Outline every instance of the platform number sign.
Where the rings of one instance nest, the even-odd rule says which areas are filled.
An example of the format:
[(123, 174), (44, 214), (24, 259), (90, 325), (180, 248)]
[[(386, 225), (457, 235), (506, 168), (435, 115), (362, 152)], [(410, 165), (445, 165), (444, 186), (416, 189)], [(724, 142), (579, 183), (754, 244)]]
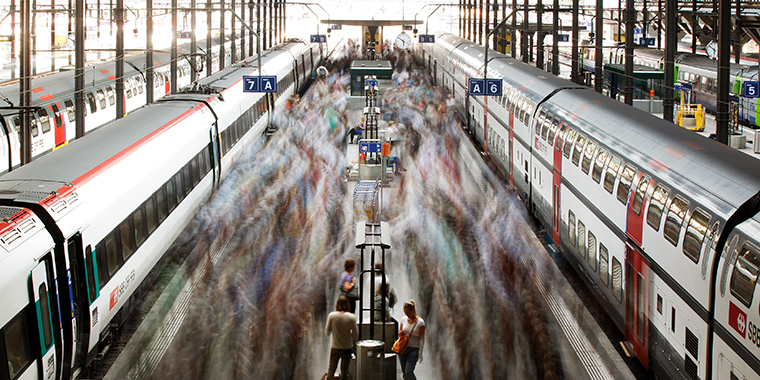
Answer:
[(760, 81), (747, 81), (743, 83), (743, 92), (745, 98), (756, 98), (760, 97)]
[(322, 35), (316, 34), (318, 35), (310, 35), (310, 42), (313, 43), (325, 43), (326, 41), (326, 35)]
[(243, 92), (260, 93), (273, 93), (277, 92), (277, 76), (243, 76)]
[(474, 96), (502, 96), (502, 79), (482, 79), (468, 78), (468, 94)]
[(423, 34), (419, 35), (419, 43), (435, 43), (435, 35), (421, 35)]

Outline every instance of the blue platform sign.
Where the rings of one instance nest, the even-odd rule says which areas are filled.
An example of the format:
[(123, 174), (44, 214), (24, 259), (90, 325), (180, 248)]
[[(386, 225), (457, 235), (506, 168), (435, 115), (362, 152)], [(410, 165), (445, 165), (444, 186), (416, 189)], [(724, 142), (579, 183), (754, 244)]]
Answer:
[(379, 142), (364, 142), (360, 143), (360, 152), (365, 153), (381, 153), (382, 149), (382, 144)]
[(243, 76), (243, 92), (257, 93), (268, 92), (277, 92), (277, 80), (276, 76)]
[(434, 43), (435, 41), (435, 36), (433, 35), (425, 35), (421, 34), (420, 36), (419, 34), (419, 43)]
[(474, 96), (502, 96), (502, 79), (484, 79), (468, 78), (468, 94)]
[(318, 35), (311, 35), (310, 38), (310, 42), (313, 43), (325, 43), (326, 41), (326, 35), (322, 35), (316, 34)]
[(643, 46), (654, 46), (656, 41), (656, 39), (654, 38), (645, 38), (641, 37), (643, 38), (639, 38), (639, 44)]
[(378, 85), (378, 81), (376, 80), (366, 80), (365, 82), (365, 86), (373, 87), (377, 87)]
[(560, 42), (568, 42), (569, 40), (569, 35), (565, 34), (558, 34), (557, 37), (558, 38), (557, 41)]
[(332, 26), (331, 24), (331, 29), (334, 30), (342, 30), (342, 25), (340, 24), (333, 24)]
[(756, 98), (760, 97), (760, 81), (747, 81), (743, 83), (743, 96), (746, 98)]

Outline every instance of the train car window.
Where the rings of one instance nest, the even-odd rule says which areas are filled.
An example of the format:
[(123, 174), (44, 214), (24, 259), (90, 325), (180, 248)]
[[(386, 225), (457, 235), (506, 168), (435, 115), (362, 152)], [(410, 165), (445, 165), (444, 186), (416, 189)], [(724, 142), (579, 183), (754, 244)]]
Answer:
[(124, 85), (126, 91), (125, 92), (127, 99), (131, 98), (132, 96), (132, 86), (130, 82), (125, 80)]
[(98, 111), (95, 97), (92, 92), (88, 92), (86, 95), (89, 103), (90, 109), (90, 113), (93, 114), (97, 112)]
[(608, 152), (604, 149), (598, 149), (596, 157), (594, 161), (594, 166), (592, 172), (592, 178), (595, 182), (600, 183), (601, 179), (601, 175), (608, 158)]
[(696, 264), (699, 260), (702, 246), (707, 230), (710, 216), (698, 209), (695, 209), (692, 213), (691, 217), (688, 223), (683, 243), (683, 252)]
[(142, 207), (139, 207), (133, 212), (132, 217), (133, 221), (135, 242), (135, 246), (138, 247), (146, 240), (147, 236), (147, 232), (146, 220), (144, 211)]
[(649, 186), (650, 177), (646, 175), (642, 175), (642, 177), (637, 187), (637, 190), (634, 196), (632, 207), (633, 210), (636, 215), (640, 215), (643, 203), (644, 197)]
[[(105, 250), (107, 266), (108, 270), (108, 274), (107, 278), (110, 278), (116, 272), (119, 267), (118, 248), (116, 241), (115, 231), (110, 232), (105, 240)], [(104, 281), (101, 285), (101, 288), (105, 283)]]
[[(557, 135), (557, 131), (559, 126), (559, 120), (556, 116), (553, 120), (547, 120), (547, 123), (551, 123), (548, 135), (548, 139), (547, 140), (550, 146), (554, 146), (555, 142), (555, 136)], [(559, 142), (558, 140), (557, 146), (559, 149)]]
[[(147, 236), (150, 236), (155, 230), (159, 224), (158, 215), (156, 204), (156, 200), (152, 197), (151, 197), (146, 200), (144, 204), (145, 210), (145, 215), (147, 230)], [(163, 191), (160, 188), (159, 191)]]
[(548, 139), (548, 134), (551, 127), (551, 116), (547, 114), (547, 117), (541, 121), (542, 126), (541, 137), (549, 143), (551, 144), (551, 142), (549, 138)]
[(596, 247), (597, 241), (595, 236), (590, 230), (588, 233), (587, 247), (588, 253), (588, 263), (592, 271), (596, 272), (597, 268), (596, 253)]
[(142, 81), (138, 79), (135, 79), (135, 86), (137, 90), (140, 94), (144, 93), (144, 87)]
[(183, 167), (184, 185), (184, 191), (185, 195), (187, 195), (192, 191), (193, 187), (193, 181), (194, 183), (193, 175), (191, 172), (191, 167), (189, 163)]
[(573, 145), (575, 141), (576, 135), (576, 131), (573, 129), (568, 129), (566, 136), (565, 142), (563, 148), (563, 153), (565, 157), (565, 158), (569, 159), (571, 154)]
[(755, 247), (745, 243), (741, 249), (734, 267), (730, 285), (731, 293), (747, 307), (751, 306), (754, 291), (760, 265), (760, 259), (758, 251)]
[(675, 246), (677, 245), (681, 227), (685, 214), (688, 209), (688, 202), (681, 197), (676, 195), (671, 203), (665, 222), (664, 233), (665, 238)]
[(100, 105), (100, 109), (104, 109), (106, 106), (106, 101), (104, 92), (100, 89), (99, 89), (96, 91), (98, 100)]
[(173, 194), (170, 198), (167, 192), (166, 194), (165, 192), (168, 187), (169, 183), (165, 183), (163, 188), (157, 190), (155, 194), (157, 212), (158, 216), (158, 223), (159, 225), (164, 221), (171, 209), (169, 205), (169, 199), (173, 198)]
[(584, 136), (580, 134), (578, 134), (575, 144), (575, 149), (573, 150), (572, 159), (572, 163), (576, 166), (578, 166), (583, 148), (586, 142), (586, 140)]
[(68, 116), (69, 123), (70, 122), (74, 122), (76, 121), (76, 117), (75, 108), (73, 102), (70, 100), (65, 100), (64, 102)]
[(200, 181), (201, 175), (199, 172), (199, 166), (198, 162), (200, 158), (197, 154), (190, 162), (192, 175), (193, 177), (193, 185), (191, 186), (195, 187)]
[(606, 171), (604, 183), (604, 188), (608, 193), (612, 194), (614, 186), (615, 178), (617, 177), (622, 161), (618, 156), (612, 156)]
[(94, 256), (92, 250), (91, 245), (88, 245), (85, 250), (85, 261), (87, 274), (88, 286), (88, 295), (89, 303), (92, 304), (95, 300), (97, 291), (95, 283), (95, 273)]
[(545, 120), (546, 116), (545, 112), (542, 110), (539, 115), (535, 124), (535, 135), (538, 136), (541, 134), (541, 128), (543, 125), (543, 121)]
[(582, 171), (586, 174), (589, 173), (591, 161), (593, 157), (594, 153), (596, 149), (596, 145), (593, 141), (589, 141), (585, 148), (585, 152), (581, 167)]
[(63, 126), (61, 114), (60, 110), (57, 105), (58, 104), (52, 104), (51, 106), (53, 113), (56, 127), (59, 127)]
[(176, 173), (173, 179), (174, 179), (175, 189), (175, 193), (177, 205), (179, 205), (184, 198), (185, 196), (183, 183), (182, 178), (182, 173), (181, 171)]
[[(15, 379), (31, 362), (30, 348), (27, 332), (26, 319), (24, 316), (24, 310), (15, 316), (4, 329), (5, 352), (7, 357), (8, 371), (8, 379)], [(47, 291), (44, 290), (45, 284), (40, 285), (41, 310), (44, 306), (45, 317), (40, 317), (47, 323), (43, 323), (43, 335), (46, 346), (49, 347), (52, 338), (49, 315), (49, 309), (47, 303)], [(42, 295), (43, 289), (45, 296), (45, 306), (42, 305)]]
[(612, 261), (612, 286), (613, 294), (620, 304), (622, 301), (622, 267), (618, 259), (613, 256)]
[(103, 288), (108, 279), (106, 252), (104, 241), (100, 241), (96, 246), (95, 255), (94, 255), (97, 261), (99, 270), (98, 271), (98, 280), (101, 288)]
[(636, 169), (631, 165), (627, 165), (623, 170), (618, 186), (617, 193), (617, 198), (623, 205), (627, 204), (629, 192), (633, 177), (636, 173)]
[(108, 98), (108, 102), (109, 106), (113, 106), (115, 103), (115, 93), (111, 85), (107, 85), (109, 86), (106, 86), (106, 93)]
[(599, 246), (599, 275), (602, 283), (606, 286), (608, 286), (609, 280), (609, 271), (608, 273), (609, 258), (608, 251), (604, 244), (600, 243)]
[(131, 256), (134, 251), (135, 244), (134, 243), (133, 229), (130, 226), (130, 221), (128, 217), (120, 224), (119, 228), (121, 244), (122, 257), (125, 262)]
[(30, 121), (30, 128), (32, 136), (33, 137), (37, 137), (39, 134), (38, 120), (36, 118), (32, 118)]
[(574, 246), (576, 245), (576, 241), (577, 237), (576, 232), (576, 218), (573, 212), (569, 210), (568, 217), (568, 238), (571, 245)]
[(578, 248), (580, 256), (584, 258), (586, 257), (586, 231), (584, 223), (579, 220), (578, 223)]
[(50, 126), (50, 122), (48, 114), (46, 108), (42, 108), (38, 110), (37, 114), (39, 119), (42, 132), (45, 133), (49, 132), (51, 128)]
[(669, 194), (669, 190), (661, 185), (658, 185), (653, 192), (647, 214), (647, 222), (655, 231), (659, 231), (662, 213), (666, 201), (667, 201)]

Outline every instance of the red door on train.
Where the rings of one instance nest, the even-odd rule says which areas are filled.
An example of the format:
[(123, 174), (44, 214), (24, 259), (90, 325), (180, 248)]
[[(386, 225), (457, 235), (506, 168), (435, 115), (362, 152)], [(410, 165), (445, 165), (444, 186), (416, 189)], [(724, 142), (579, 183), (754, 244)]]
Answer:
[(59, 147), (66, 142), (66, 127), (60, 112), (60, 106), (58, 102), (48, 107), (53, 115), (54, 115), (53, 119), (54, 123), (54, 131), (55, 147)]
[(626, 285), (625, 338), (632, 348), (635, 354), (644, 367), (648, 369), (648, 356), (649, 344), (648, 339), (649, 315), (649, 265), (640, 247), (642, 243), (644, 211), (647, 200), (648, 191), (654, 181), (648, 176), (642, 172), (638, 172), (631, 183), (632, 187), (628, 198), (627, 217), (626, 268), (625, 276)]

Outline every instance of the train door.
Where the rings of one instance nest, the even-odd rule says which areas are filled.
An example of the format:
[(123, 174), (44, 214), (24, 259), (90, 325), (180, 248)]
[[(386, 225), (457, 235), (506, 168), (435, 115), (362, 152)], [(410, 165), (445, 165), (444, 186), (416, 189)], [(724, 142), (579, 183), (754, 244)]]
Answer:
[(432, 71), (433, 75), (432, 74), (433, 80), (435, 85), (438, 85), (437, 66), (437, 61), (433, 61), (432, 67)]
[(50, 267), (48, 269), (48, 260), (42, 260), (31, 272), (31, 286), (30, 293), (35, 306), (35, 310), (37, 318), (37, 330), (39, 335), (40, 359), (40, 366), (39, 370), (45, 380), (56, 378), (56, 369), (58, 365), (57, 361), (54, 335), (54, 314), (50, 297), (55, 295), (55, 289), (51, 285)]
[(66, 130), (63, 119), (61, 115), (59, 104), (56, 103), (49, 106), (51, 111), (54, 116), (53, 121), (54, 119), (54, 146), (58, 147), (66, 142)]
[(648, 369), (648, 337), (649, 317), (648, 313), (649, 297), (649, 265), (637, 248), (629, 244), (626, 244), (626, 270), (625, 274), (626, 282), (625, 293), (626, 291), (625, 336), (626, 341), (632, 347), (635, 354), (646, 369)]
[(90, 331), (90, 319), (89, 304), (87, 296), (87, 277), (85, 265), (85, 259), (81, 235), (78, 231), (77, 233), (68, 239), (67, 248), (69, 264), (69, 283), (73, 313), (72, 314), (74, 331), (73, 335), (74, 339), (74, 358), (73, 367), (75, 368), (83, 366), (85, 362), (88, 346)]
[(746, 378), (726, 357), (721, 354), (720, 359), (718, 374), (718, 380), (746, 380)]
[(221, 174), (221, 155), (220, 136), (218, 126), (218, 122), (215, 122), (213, 127), (210, 133), (211, 137), (208, 149), (210, 154), (210, 162), (213, 172), (213, 176), (214, 186), (218, 186), (220, 182)]
[[(553, 227), (552, 232), (553, 239), (557, 246), (561, 247), (560, 240), (560, 227), (561, 217), (560, 198), (562, 165), (562, 152), (561, 148), (565, 125), (560, 123), (559, 119), (555, 117), (552, 122), (553, 125), (552, 130), (557, 129), (556, 142), (553, 150), (551, 146), (549, 148), (553, 153), (553, 164), (552, 203), (553, 207), (552, 222)], [(549, 141), (551, 145), (552, 141)]]

